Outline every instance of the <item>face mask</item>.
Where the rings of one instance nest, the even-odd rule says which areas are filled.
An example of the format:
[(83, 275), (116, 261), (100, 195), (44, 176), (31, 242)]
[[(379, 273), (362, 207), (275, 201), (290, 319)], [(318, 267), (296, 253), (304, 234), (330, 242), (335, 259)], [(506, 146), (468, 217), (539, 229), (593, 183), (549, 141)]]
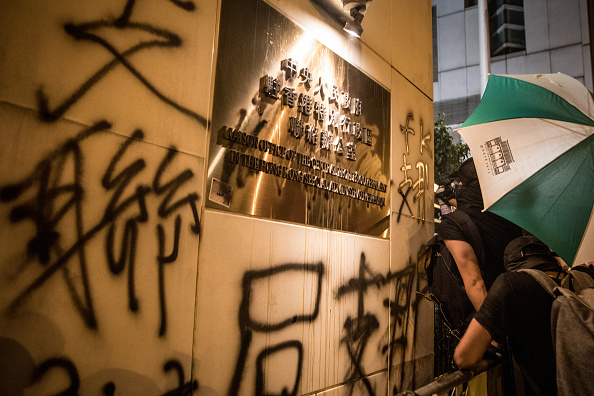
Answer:
[(462, 184), (457, 187), (455, 196), (459, 208), (466, 208), (473, 207), (479, 209), (483, 209), (483, 202), (481, 193), (480, 189), (472, 188), (468, 186)]

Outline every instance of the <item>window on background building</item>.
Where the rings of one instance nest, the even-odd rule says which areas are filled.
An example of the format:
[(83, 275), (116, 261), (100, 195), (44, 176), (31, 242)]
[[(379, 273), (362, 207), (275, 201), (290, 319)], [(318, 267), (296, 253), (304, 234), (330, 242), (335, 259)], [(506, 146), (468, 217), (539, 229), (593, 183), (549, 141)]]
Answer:
[(433, 82), (438, 82), (438, 46), (437, 39), (438, 41), (437, 32), (437, 17), (436, 6), (432, 6), (432, 28), (433, 50)]
[(465, 0), (465, 8), (474, 7), (472, 6), (477, 6), (477, 0)]
[(489, 18), (490, 46), (491, 56), (497, 56), (525, 50), (525, 37), (523, 0), (488, 0), (488, 6)]

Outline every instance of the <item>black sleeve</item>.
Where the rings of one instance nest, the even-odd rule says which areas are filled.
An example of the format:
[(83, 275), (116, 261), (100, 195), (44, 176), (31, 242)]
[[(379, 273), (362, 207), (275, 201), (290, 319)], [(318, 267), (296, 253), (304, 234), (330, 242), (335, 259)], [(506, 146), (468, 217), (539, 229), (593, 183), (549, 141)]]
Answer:
[(490, 334), (493, 339), (501, 344), (504, 340), (508, 332), (510, 320), (509, 316), (508, 299), (511, 294), (509, 291), (509, 284), (504, 276), (499, 276), (495, 281), (489, 291), (481, 307), (474, 317)]
[(443, 241), (446, 240), (453, 240), (468, 241), (468, 238), (455, 220), (456, 212), (452, 213), (444, 216), (443, 220), (439, 226), (438, 234), (438, 238)]

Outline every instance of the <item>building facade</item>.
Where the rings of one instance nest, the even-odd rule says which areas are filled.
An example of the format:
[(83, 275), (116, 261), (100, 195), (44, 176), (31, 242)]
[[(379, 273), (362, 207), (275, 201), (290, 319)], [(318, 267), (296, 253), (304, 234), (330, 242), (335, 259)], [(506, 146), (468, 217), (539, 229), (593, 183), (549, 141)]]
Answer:
[[(561, 72), (577, 79), (592, 91), (592, 75), (589, 25), (587, 0), (488, 0), (490, 38), (490, 73), (495, 74), (532, 74)], [(433, 0), (434, 60), (434, 74), (435, 116), (444, 113), (450, 117), (449, 123), (454, 126), (464, 122), (477, 106), (480, 99), (481, 89), (479, 69), (479, 14), (476, 0)]]
[[(389, 395), (427, 383), (433, 376), (433, 305), (420, 296), (426, 289), (424, 245), (433, 234), (433, 100), (430, 1), (242, 0), (45, 1), (0, 2), (0, 216), (0, 388), (3, 395), (79, 394), (84, 395), (313, 395)], [(348, 23), (364, 30), (360, 39), (351, 39), (342, 28)]]

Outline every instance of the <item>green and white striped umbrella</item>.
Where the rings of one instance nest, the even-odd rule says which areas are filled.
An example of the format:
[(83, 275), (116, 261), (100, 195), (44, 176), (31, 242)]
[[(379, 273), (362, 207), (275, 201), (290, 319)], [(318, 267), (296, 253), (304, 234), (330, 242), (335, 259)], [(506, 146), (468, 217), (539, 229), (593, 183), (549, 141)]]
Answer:
[(594, 261), (594, 221), (593, 217), (594, 199), (594, 101), (588, 90), (578, 81), (566, 75), (559, 73), (555, 74), (521, 75), (490, 75), (484, 94), (478, 107), (458, 130), (471, 149), (481, 185), (485, 208), (513, 222), (538, 237), (556, 252), (569, 266)]

